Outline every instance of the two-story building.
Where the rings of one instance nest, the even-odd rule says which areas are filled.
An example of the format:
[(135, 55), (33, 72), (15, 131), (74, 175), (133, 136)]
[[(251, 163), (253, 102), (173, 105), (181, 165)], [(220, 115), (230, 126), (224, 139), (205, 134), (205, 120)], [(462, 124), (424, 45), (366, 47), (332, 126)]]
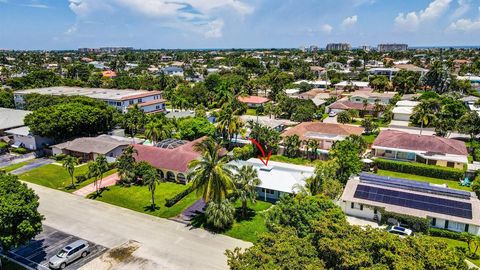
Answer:
[(25, 103), (24, 95), (36, 93), (35, 94), (59, 96), (83, 96), (104, 101), (109, 105), (115, 107), (122, 113), (126, 113), (130, 107), (136, 104), (146, 113), (153, 113), (165, 111), (165, 101), (162, 97), (162, 93), (159, 91), (133, 90), (129, 89), (114, 89), (92, 88), (70, 87), (60, 86), (58, 87), (52, 87), (31, 89), (15, 91), (14, 94), (14, 100), (17, 108), (23, 108)]

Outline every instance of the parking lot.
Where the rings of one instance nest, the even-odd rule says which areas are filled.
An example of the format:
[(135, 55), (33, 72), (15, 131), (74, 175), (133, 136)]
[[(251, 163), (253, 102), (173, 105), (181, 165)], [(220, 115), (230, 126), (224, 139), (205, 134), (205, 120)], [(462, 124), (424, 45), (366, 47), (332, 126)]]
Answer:
[[(8, 254), (9, 257), (33, 269), (43, 270), (48, 269), (48, 260), (65, 246), (75, 241), (81, 239), (79, 238), (59, 231), (47, 226), (43, 226), (43, 232), (32, 240), (26, 245), (11, 251)], [(78, 269), (103, 253), (108, 249), (89, 241), (90, 246), (89, 249), (89, 253), (85, 258), (81, 258), (68, 265), (65, 269)]]

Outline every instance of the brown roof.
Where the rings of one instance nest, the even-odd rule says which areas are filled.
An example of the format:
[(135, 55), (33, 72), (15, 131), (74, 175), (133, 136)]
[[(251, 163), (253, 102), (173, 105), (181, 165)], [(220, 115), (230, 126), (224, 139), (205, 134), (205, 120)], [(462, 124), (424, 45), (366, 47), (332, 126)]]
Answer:
[(430, 135), (422, 135), (412, 134), (396, 130), (383, 130), (378, 136), (374, 142), (372, 147), (381, 147), (401, 149), (417, 151), (422, 151), (436, 153), (458, 155), (467, 156), (468, 152), (465, 143), (462, 141)]
[(299, 136), (301, 140), (311, 139), (312, 138), (305, 135), (308, 133), (313, 133), (334, 135), (338, 135), (347, 136), (355, 134), (356, 135), (360, 135), (364, 132), (364, 128), (356, 126), (339, 124), (318, 122), (303, 122), (296, 126), (290, 128), (281, 134), (284, 137), (295, 135)]
[(161, 91), (149, 91), (138, 94), (126, 96), (127, 97), (122, 97), (121, 100), (128, 100), (138, 98), (146, 97), (150, 96), (157, 95), (161, 94)]
[(106, 154), (120, 146), (126, 146), (132, 143), (131, 139), (129, 140), (125, 138), (112, 136), (108, 135), (102, 135), (95, 137), (83, 137), (79, 138), (52, 146), (59, 149), (65, 149), (71, 151), (82, 153), (89, 153)]
[[(364, 104), (362, 103), (358, 103), (352, 102), (348, 100), (340, 100), (335, 102), (328, 107), (331, 109), (344, 110), (348, 110), (353, 109), (361, 111), (364, 110)], [(367, 104), (366, 109), (368, 111), (373, 111), (374, 109), (374, 105), (372, 104)]]
[(268, 102), (270, 99), (264, 97), (254, 96), (240, 96), (237, 98), (240, 102), (244, 103), (255, 104), (262, 104)]

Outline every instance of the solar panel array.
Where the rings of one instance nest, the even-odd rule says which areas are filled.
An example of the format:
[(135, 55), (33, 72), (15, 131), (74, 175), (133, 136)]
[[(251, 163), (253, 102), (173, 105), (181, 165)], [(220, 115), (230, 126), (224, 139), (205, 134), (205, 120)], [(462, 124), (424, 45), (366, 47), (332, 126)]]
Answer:
[(373, 201), (415, 209), (421, 210), (470, 219), (472, 218), (472, 207), (471, 203), (463, 202), (423, 195), (415, 194), (393, 190), (359, 184), (355, 192), (354, 197), (356, 198)]
[(360, 181), (366, 183), (371, 183), (379, 185), (410, 190), (440, 195), (459, 198), (466, 199), (470, 199), (471, 195), (470, 192), (440, 187), (432, 186), (427, 182), (422, 182), (397, 178), (390, 177), (367, 173), (360, 173)]

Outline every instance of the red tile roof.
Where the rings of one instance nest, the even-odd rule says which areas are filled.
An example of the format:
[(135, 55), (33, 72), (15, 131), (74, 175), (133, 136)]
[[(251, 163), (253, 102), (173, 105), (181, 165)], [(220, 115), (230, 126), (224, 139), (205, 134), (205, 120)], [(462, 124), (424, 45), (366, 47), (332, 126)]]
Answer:
[(304, 135), (309, 132), (325, 134), (338, 135), (342, 135), (347, 136), (355, 134), (356, 135), (360, 135), (364, 132), (364, 128), (356, 126), (339, 124), (318, 122), (303, 122), (298, 125), (291, 128), (282, 133), (282, 137), (297, 135), (303, 140), (310, 139)]
[(420, 135), (407, 133), (402, 131), (392, 130), (383, 130), (378, 136), (374, 142), (372, 148), (381, 147), (420, 151), (430, 152), (444, 154), (449, 154), (467, 156), (468, 152), (465, 143), (461, 141), (452, 139), (429, 135)]
[(244, 103), (253, 104), (260, 104), (265, 103), (271, 100), (269, 99), (264, 97), (254, 96), (240, 96), (237, 98), (240, 102)]
[(105, 71), (103, 71), (102, 74), (103, 77), (115, 77), (117, 76), (116, 72), (109, 70)]
[[(345, 110), (353, 109), (361, 111), (365, 110), (363, 109), (365, 108), (363, 103), (359, 103), (353, 102), (346, 100), (340, 100), (335, 102), (329, 106), (330, 109)], [(374, 110), (374, 106), (373, 104), (369, 104), (366, 106), (366, 110), (368, 111), (372, 111)]]

